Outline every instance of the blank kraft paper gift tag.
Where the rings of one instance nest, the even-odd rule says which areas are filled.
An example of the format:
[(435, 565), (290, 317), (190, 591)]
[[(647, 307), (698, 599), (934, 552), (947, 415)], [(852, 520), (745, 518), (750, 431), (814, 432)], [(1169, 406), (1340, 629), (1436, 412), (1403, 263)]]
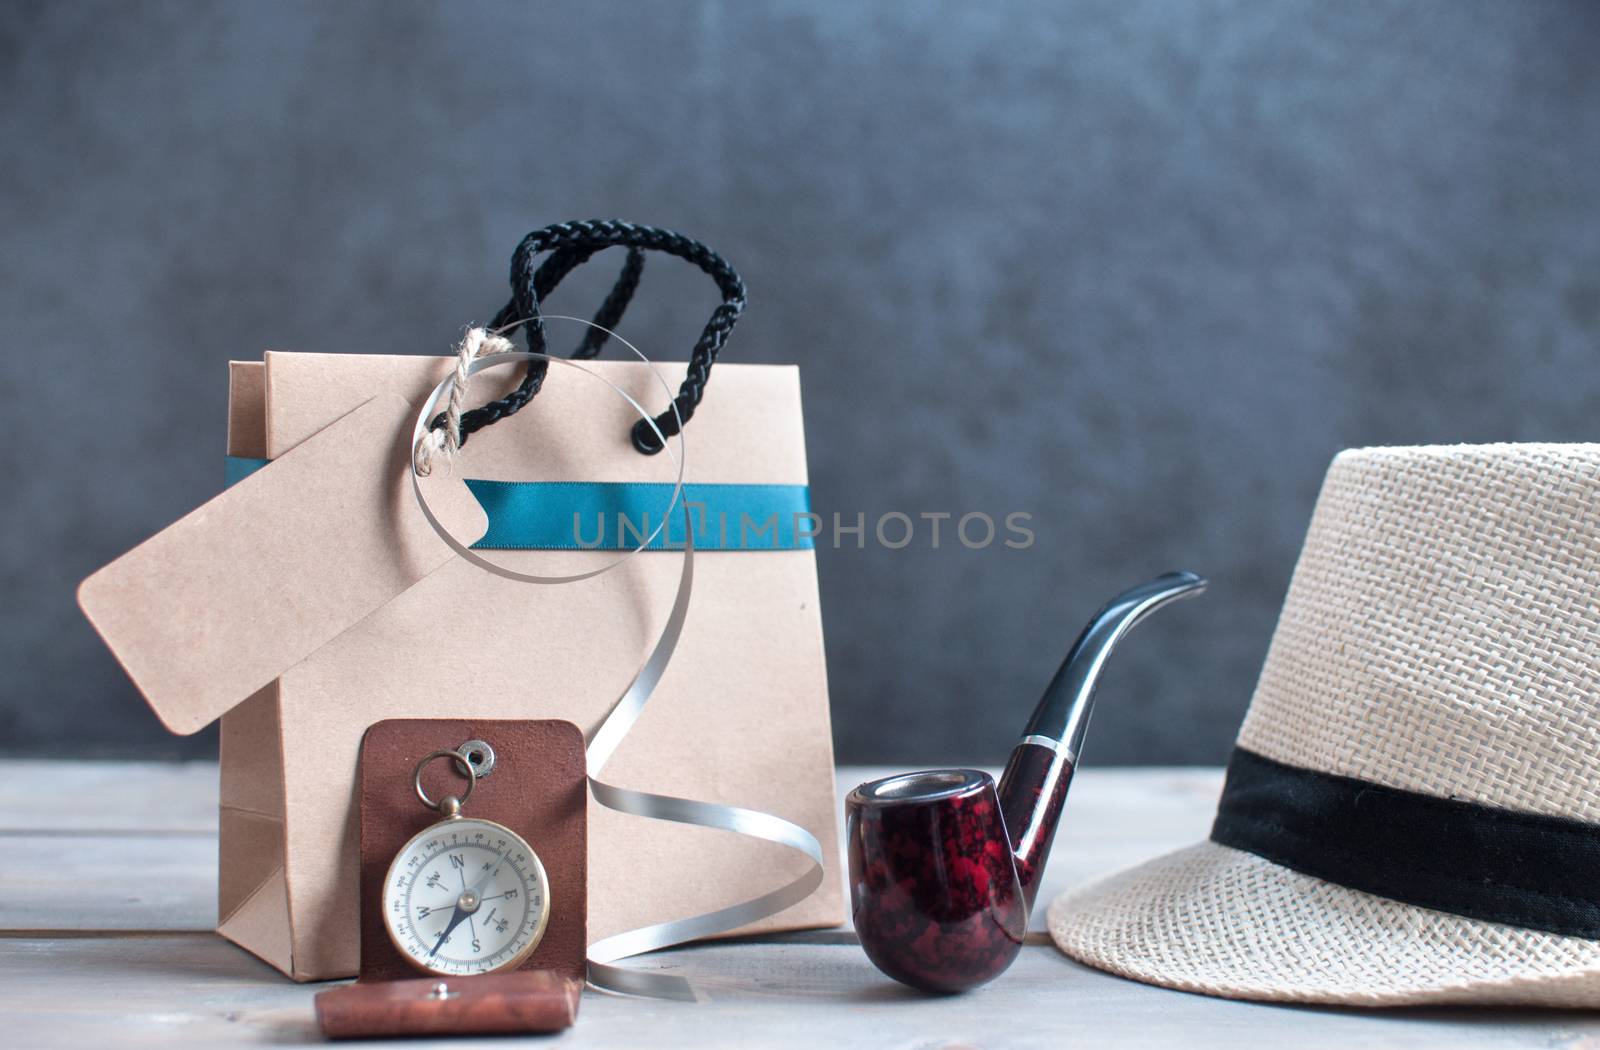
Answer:
[[(85, 580), (77, 595), (82, 609), (168, 729), (188, 735), (210, 723), (454, 556), (416, 508), (409, 473), (413, 409), (399, 397), (386, 394), (372, 398)], [(460, 478), (436, 475), (421, 482), (436, 516), (462, 543), (471, 543), (487, 529), (487, 518)]]

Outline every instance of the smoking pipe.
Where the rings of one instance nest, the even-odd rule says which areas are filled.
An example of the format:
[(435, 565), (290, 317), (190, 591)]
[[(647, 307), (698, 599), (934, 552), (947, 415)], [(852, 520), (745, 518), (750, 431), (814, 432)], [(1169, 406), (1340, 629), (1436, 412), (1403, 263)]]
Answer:
[(1090, 620), (1047, 688), (1011, 755), (997, 788), (990, 774), (970, 768), (907, 773), (862, 784), (847, 796), (847, 843), (854, 924), (867, 955), (885, 974), (916, 988), (949, 993), (975, 987), (1001, 974), (1017, 956), (1086, 731), (1099, 677), (1112, 650), (1136, 623), (1170, 601), (1200, 593), (1207, 581), (1191, 572), (1173, 572), (1117, 595)]

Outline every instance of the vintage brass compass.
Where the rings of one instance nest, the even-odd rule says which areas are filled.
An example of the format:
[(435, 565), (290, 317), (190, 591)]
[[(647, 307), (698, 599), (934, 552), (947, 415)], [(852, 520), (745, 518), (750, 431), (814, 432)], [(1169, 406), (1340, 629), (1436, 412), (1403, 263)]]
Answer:
[[(437, 750), (424, 757), (413, 770), (413, 786), (419, 800), (444, 818), (417, 833), (398, 852), (385, 878), (382, 905), (385, 927), (396, 948), (419, 970), (439, 975), (474, 975), (514, 969), (536, 948), (544, 934), (551, 910), (549, 884), (542, 862), (530, 844), (513, 830), (492, 821), (460, 815), (475, 788), (479, 774), (472, 761), (459, 751)], [(467, 779), (463, 794), (431, 800), (422, 784), (423, 769), (437, 759), (445, 759)]]

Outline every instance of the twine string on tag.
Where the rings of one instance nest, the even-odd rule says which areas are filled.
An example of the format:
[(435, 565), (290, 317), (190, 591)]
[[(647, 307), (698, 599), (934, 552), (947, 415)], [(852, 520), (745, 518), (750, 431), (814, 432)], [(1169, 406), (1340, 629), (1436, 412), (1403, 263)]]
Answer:
[(437, 458), (442, 455), (446, 463), (452, 463), (462, 444), (461, 420), (473, 364), (478, 358), (512, 351), (515, 345), (503, 335), (492, 333), (480, 326), (469, 326), (457, 347), (456, 368), (446, 382), (449, 386), (449, 396), (442, 426), (430, 427), (414, 448), (414, 471), (424, 477), (431, 476)]
[[(683, 514), (685, 527), (682, 568), (667, 620), (642, 667), (588, 738), (586, 761), (589, 786), (598, 804), (625, 814), (728, 831), (795, 849), (809, 860), (803, 873), (769, 892), (713, 911), (610, 935), (588, 947), (589, 983), (602, 990), (669, 999), (697, 1000), (695, 989), (682, 977), (614, 965), (635, 955), (736, 930), (777, 913), (808, 897), (825, 878), (820, 842), (806, 828), (776, 815), (750, 809), (624, 788), (597, 778), (640, 716), (677, 647), (686, 620), (693, 583), (694, 548), (692, 508), (683, 497), (683, 441), (681, 424), (672, 431), (678, 446), (674, 451), (648, 411), (618, 386), (573, 361), (542, 354), (498, 350), (485, 357), (481, 342), (469, 361), (464, 340), (455, 371), (435, 388), (417, 417), (414, 429), (412, 491), (429, 525), (459, 556), (497, 575), (513, 580), (548, 584), (573, 582), (599, 575), (647, 547), (655, 533), (629, 554), (592, 571), (564, 576), (543, 576), (512, 571), (482, 557), (454, 537), (434, 515), (423, 493), (416, 461), (432, 430), (430, 419), (441, 401), (465, 389), (468, 378), (485, 368), (518, 361), (554, 363), (586, 372), (612, 388), (633, 407), (678, 468), (677, 482), (658, 532), (676, 507)], [(616, 338), (648, 365), (648, 359), (624, 339)], [(671, 391), (655, 376), (670, 399)], [(565, 317), (591, 327), (594, 323)]]

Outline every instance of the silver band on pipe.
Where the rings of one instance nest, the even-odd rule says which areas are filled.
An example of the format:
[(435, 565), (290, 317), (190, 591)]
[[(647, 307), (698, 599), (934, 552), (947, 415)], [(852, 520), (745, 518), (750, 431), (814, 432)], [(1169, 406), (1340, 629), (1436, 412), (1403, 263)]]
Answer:
[[(625, 814), (723, 830), (783, 845), (803, 853), (811, 862), (801, 876), (767, 893), (714, 911), (625, 931), (588, 946), (588, 982), (603, 991), (693, 1001), (699, 997), (685, 978), (614, 965), (631, 956), (729, 932), (775, 914), (805, 899), (821, 885), (824, 875), (821, 845), (807, 829), (776, 815), (749, 809), (622, 788), (596, 779), (644, 709), (678, 645), (686, 618), (693, 585), (693, 520), (686, 500), (682, 508), (686, 526), (682, 569), (667, 621), (643, 666), (588, 739), (586, 763), (590, 789), (599, 804)], [(570, 360), (528, 352), (509, 352), (478, 359), (466, 370), (469, 376), (495, 365), (520, 361), (544, 361), (579, 369), (607, 384), (635, 408), (675, 461), (679, 474), (660, 528), (664, 528), (673, 507), (682, 500), (684, 462), (681, 419), (676, 454), (650, 414), (621, 388)], [(428, 506), (412, 460), (412, 488), (426, 521), (457, 555), (493, 574), (523, 582), (558, 584), (590, 578), (616, 567), (625, 557), (591, 572), (556, 578), (513, 572), (475, 553), (450, 534)], [(431, 393), (415, 421), (412, 449), (423, 439), (454, 378), (448, 376)], [(648, 364), (648, 358), (614, 332), (612, 336)], [(597, 328), (592, 322), (549, 315), (546, 319), (572, 320)], [(656, 375), (675, 411), (671, 391)], [(654, 540), (653, 532), (633, 554)]]
[(1031, 734), (1022, 738), (1017, 746), (1032, 744), (1044, 747), (1062, 756), (1069, 762), (1076, 764), (1076, 756), (1064, 741), (1055, 739), (1051, 737), (1037, 734)]

